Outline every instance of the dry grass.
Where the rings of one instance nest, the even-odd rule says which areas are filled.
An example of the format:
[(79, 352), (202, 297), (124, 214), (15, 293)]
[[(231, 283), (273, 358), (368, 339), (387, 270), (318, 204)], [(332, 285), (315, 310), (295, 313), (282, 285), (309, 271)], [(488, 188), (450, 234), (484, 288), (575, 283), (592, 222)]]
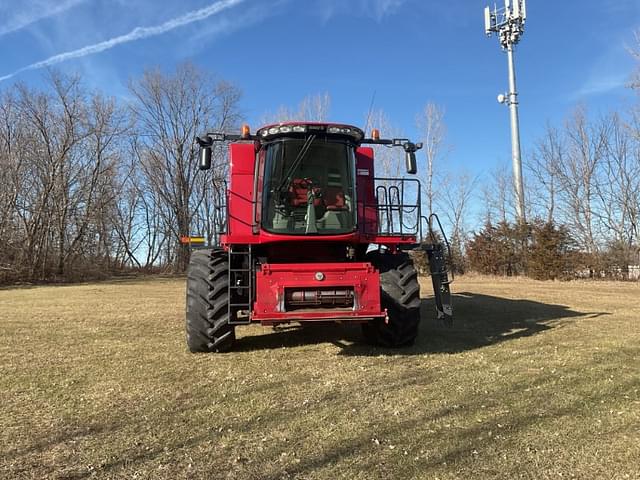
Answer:
[(455, 283), (457, 326), (450, 331), (432, 322), (432, 302), (425, 300), (420, 338), (414, 348), (392, 352), (360, 345), (358, 328), (286, 329), (277, 332), (259, 327), (240, 328), (237, 351), (221, 355), (193, 355), (186, 352), (183, 335), (183, 280), (169, 279), (0, 290), (0, 401), (0, 478), (153, 478), (272, 479), (537, 478), (640, 478), (640, 285), (616, 283), (546, 283), (473, 277)]

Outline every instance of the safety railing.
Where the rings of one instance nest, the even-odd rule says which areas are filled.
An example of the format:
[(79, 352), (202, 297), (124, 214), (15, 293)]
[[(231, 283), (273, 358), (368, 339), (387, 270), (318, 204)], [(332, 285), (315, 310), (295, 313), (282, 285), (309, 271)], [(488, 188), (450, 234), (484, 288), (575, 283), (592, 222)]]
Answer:
[(374, 178), (374, 203), (366, 202), (360, 219), (363, 223), (365, 233), (380, 236), (422, 236), (421, 191), (421, 185), (417, 179), (403, 178)]

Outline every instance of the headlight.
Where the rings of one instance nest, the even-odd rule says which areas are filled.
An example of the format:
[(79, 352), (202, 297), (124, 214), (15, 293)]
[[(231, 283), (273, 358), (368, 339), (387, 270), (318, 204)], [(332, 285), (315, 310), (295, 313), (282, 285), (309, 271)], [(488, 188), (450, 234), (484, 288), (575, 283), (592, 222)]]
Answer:
[(326, 131), (331, 134), (343, 134), (348, 135), (353, 137), (357, 140), (360, 140), (363, 136), (362, 132), (358, 129), (353, 128), (344, 126), (329, 126)]
[(281, 134), (294, 133), (306, 133), (311, 129), (315, 133), (316, 131), (320, 132), (325, 131), (329, 134), (338, 134), (349, 135), (358, 141), (363, 138), (363, 132), (355, 127), (332, 125), (327, 126), (323, 125), (312, 125), (288, 124), (286, 125), (277, 125), (262, 129), (258, 131), (259, 135), (264, 138)]

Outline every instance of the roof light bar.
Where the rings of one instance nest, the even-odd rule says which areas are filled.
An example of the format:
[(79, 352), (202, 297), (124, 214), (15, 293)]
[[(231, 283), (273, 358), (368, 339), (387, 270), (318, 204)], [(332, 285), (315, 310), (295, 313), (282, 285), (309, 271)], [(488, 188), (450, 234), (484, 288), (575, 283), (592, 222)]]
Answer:
[(259, 136), (265, 139), (277, 135), (291, 133), (305, 133), (311, 130), (316, 131), (325, 131), (329, 134), (337, 134), (348, 135), (352, 137), (357, 141), (360, 141), (364, 136), (362, 131), (354, 127), (351, 127), (339, 125), (299, 125), (301, 124), (293, 125), (290, 124), (286, 125), (277, 125), (262, 129), (258, 131)]
[(266, 138), (275, 135), (294, 132), (297, 133), (303, 133), (307, 131), (307, 127), (303, 125), (283, 125), (279, 126), (274, 126), (269, 128), (261, 129), (259, 132), (261, 137)]

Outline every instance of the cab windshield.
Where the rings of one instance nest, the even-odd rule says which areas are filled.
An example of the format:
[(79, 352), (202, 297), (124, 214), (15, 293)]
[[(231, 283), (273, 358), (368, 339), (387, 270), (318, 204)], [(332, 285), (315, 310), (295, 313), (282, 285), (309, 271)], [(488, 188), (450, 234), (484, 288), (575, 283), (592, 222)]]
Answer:
[(284, 234), (308, 234), (331, 235), (351, 232), (355, 229), (354, 176), (354, 147), (348, 143), (310, 136), (306, 139), (286, 139), (266, 145), (262, 213), (262, 227), (269, 232)]

